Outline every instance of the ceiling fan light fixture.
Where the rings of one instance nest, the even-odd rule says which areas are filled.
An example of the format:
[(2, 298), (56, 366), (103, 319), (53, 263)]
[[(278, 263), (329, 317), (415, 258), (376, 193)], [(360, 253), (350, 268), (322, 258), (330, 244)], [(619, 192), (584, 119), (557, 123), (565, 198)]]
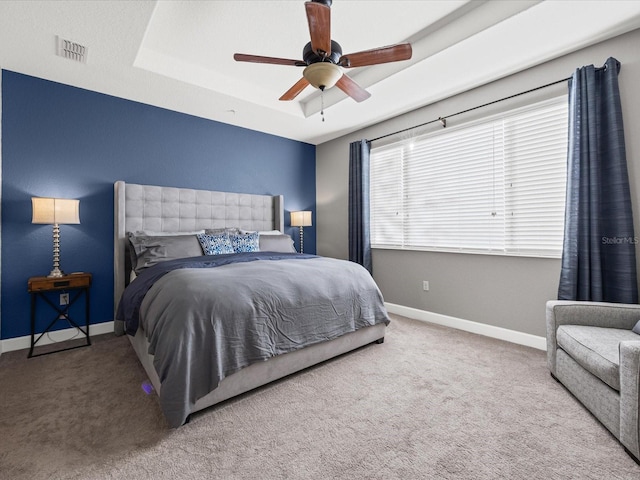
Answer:
[(343, 74), (340, 67), (332, 63), (326, 62), (317, 62), (319, 63), (314, 63), (306, 67), (303, 72), (304, 78), (314, 87), (322, 90), (332, 88), (342, 76)]

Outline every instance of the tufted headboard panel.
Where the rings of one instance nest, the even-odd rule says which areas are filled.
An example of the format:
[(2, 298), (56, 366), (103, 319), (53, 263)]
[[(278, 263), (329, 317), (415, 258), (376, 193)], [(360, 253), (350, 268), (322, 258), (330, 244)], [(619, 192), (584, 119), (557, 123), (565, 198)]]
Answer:
[[(275, 196), (198, 190), (192, 189), (133, 184), (117, 181), (114, 185), (114, 318), (118, 303), (125, 285), (125, 257), (127, 233), (141, 230), (163, 232), (186, 232), (211, 228), (236, 227), (248, 230), (284, 230), (283, 196)], [(115, 333), (122, 333), (122, 325), (116, 322)]]

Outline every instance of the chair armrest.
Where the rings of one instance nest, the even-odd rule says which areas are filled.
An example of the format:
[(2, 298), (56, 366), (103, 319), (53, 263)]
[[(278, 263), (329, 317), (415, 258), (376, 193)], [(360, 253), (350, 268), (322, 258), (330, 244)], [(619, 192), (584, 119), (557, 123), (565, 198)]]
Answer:
[(546, 332), (548, 365), (552, 374), (556, 375), (555, 366), (556, 351), (557, 345), (556, 334), (559, 325), (579, 325), (626, 329), (631, 330), (640, 319), (640, 305), (603, 302), (595, 302), (560, 300), (547, 301), (546, 308)]
[(639, 396), (640, 386), (640, 339), (636, 341), (626, 341), (620, 342), (619, 348), (620, 354), (620, 442), (638, 459), (640, 459), (640, 400)]

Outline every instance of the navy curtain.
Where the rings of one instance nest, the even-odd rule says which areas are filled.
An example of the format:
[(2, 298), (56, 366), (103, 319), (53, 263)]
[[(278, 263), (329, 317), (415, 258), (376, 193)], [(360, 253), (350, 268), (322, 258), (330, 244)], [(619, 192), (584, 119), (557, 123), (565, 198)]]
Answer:
[(370, 217), (369, 194), (369, 171), (371, 143), (367, 140), (362, 140), (350, 143), (349, 168), (349, 260), (363, 265), (368, 271), (372, 272), (371, 250), (370, 243)]
[(569, 138), (565, 225), (561, 275), (558, 294), (558, 299), (634, 303), (638, 301), (634, 234), (618, 79), (620, 64), (615, 58), (609, 58), (602, 69), (591, 65), (577, 69), (569, 83)]

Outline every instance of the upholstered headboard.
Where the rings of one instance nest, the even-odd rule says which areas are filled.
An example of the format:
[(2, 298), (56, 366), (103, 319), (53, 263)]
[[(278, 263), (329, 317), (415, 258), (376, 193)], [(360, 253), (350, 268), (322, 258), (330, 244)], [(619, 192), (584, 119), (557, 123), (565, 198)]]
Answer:
[[(277, 230), (284, 231), (284, 206), (283, 196), (246, 194), (133, 184), (117, 181), (114, 185), (114, 318), (120, 298), (125, 286), (125, 259), (127, 232), (139, 231), (176, 232), (185, 232), (213, 228), (236, 227), (247, 230)], [(122, 322), (115, 321), (115, 331), (118, 335), (124, 332)]]

